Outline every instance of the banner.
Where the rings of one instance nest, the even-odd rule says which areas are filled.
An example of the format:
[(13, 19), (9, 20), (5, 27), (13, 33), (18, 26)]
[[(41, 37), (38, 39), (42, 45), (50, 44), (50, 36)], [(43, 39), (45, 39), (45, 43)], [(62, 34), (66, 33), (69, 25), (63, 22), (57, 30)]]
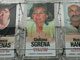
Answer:
[(66, 56), (72, 56), (70, 57), (80, 56), (80, 3), (67, 3), (65, 4), (64, 5), (64, 16), (65, 30), (65, 34), (66, 32), (65, 36), (66, 50)]
[(16, 5), (14, 4), (0, 4), (0, 57), (3, 57), (1, 58), (6, 57), (14, 57), (14, 44), (15, 38), (14, 37), (15, 33), (16, 19)]
[(26, 24), (27, 28), (26, 35), (27, 33), (26, 40), (26, 56), (55, 56), (56, 55), (55, 52), (55, 33), (54, 18), (54, 4), (52, 3), (37, 3), (33, 4), (26, 4), (26, 9), (28, 9), (24, 11), (27, 11), (26, 16), (25, 14), (26, 18), (25, 20), (27, 20)]

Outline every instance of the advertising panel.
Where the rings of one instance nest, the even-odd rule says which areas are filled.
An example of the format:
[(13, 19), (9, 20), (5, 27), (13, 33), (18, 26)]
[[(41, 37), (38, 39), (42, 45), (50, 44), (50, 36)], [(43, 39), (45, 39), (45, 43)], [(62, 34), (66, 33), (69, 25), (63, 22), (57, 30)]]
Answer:
[(64, 16), (65, 30), (65, 36), (66, 50), (66, 56), (72, 56), (70, 57), (74, 56), (72, 57), (79, 56), (80, 56), (80, 3), (68, 3), (64, 4)]
[(0, 4), (0, 57), (14, 57), (14, 47), (15, 37), (14, 39), (15, 33), (16, 19), (16, 4)]
[(55, 56), (56, 55), (55, 52), (55, 33), (54, 18), (54, 4), (52, 3), (37, 3), (33, 4), (26, 4), (27, 8), (26, 9), (27, 13), (26, 14), (27, 18), (26, 16), (27, 23), (26, 21), (27, 30), (26, 33), (27, 33), (26, 40), (26, 56)]

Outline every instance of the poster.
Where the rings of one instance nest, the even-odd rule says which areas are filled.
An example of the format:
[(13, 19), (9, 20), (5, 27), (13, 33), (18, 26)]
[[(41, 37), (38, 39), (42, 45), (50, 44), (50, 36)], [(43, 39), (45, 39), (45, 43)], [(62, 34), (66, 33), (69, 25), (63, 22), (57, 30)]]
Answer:
[(16, 4), (0, 4), (0, 57), (3, 57), (1, 58), (6, 57), (14, 57), (14, 47), (15, 37), (14, 39), (15, 34), (16, 20)]
[(66, 45), (65, 44), (66, 48), (66, 56), (73, 57), (78, 56), (76, 57), (80, 56), (80, 3), (68, 3), (64, 4), (64, 16), (65, 30), (65, 43)]
[(26, 12), (27, 10), (26, 16), (27, 16), (25, 20), (27, 20), (26, 24), (27, 28), (26, 35), (27, 33), (26, 40), (26, 56), (55, 56), (56, 55), (55, 46), (55, 33), (54, 18), (54, 4), (52, 3), (42, 3), (44, 4), (40, 3), (37, 3), (33, 4), (27, 4), (26, 7), (27, 5)]

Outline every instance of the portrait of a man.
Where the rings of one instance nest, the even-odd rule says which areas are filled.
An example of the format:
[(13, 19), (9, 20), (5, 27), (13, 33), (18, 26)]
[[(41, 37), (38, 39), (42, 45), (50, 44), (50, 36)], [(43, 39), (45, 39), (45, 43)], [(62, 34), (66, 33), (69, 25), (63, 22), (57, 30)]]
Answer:
[(3, 36), (10, 35), (10, 36), (15, 34), (15, 30), (16, 22), (16, 5), (14, 4), (1, 4), (0, 7), (0, 36)]
[[(67, 20), (65, 16), (64, 22), (65, 20), (65, 25), (66, 33), (80, 33), (80, 6), (75, 4), (70, 5), (68, 6), (66, 16), (67, 14), (68, 18)], [(65, 12), (64, 11), (64, 13), (65, 13)]]
[(9, 23), (10, 19), (10, 12), (8, 8), (5, 8), (1, 10), (0, 17), (0, 29), (2, 29), (6, 28)]

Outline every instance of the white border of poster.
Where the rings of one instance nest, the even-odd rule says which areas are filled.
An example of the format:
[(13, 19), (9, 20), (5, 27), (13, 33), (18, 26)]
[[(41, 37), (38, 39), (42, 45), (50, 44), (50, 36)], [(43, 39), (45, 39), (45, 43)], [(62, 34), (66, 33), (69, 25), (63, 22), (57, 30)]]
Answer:
[[(54, 36), (54, 38), (53, 37), (47, 37), (47, 36), (46, 37), (42, 36), (44, 34), (40, 35), (40, 37), (36, 37), (36, 36), (39, 36), (37, 34), (35, 34), (36, 36), (33, 35), (33, 37), (32, 36), (29, 36), (30, 33), (29, 32), (30, 30), (29, 29), (31, 25), (30, 24), (32, 24), (32, 23), (30, 23), (30, 20), (31, 20), (30, 16), (29, 17), (27, 15), (31, 7), (33, 4), (25, 4), (25, 14), (24, 14), (25, 16), (24, 16), (24, 20), (27, 20), (25, 21), (24, 27), (26, 27), (27, 30), (27, 37), (26, 37), (26, 51), (25, 51), (26, 53), (25, 53), (26, 56), (56, 56), (56, 51), (55, 51), (55, 40), (54, 39), (55, 39), (55, 36)], [(53, 34), (52, 31), (54, 31), (55, 30), (55, 27), (53, 22), (54, 20), (51, 22), (52, 26), (51, 26), (52, 28), (51, 29), (47, 28), (48, 30), (52, 30), (51, 32), (52, 36), (55, 35), (55, 32)], [(33, 32), (34, 31), (34, 28), (33, 28), (34, 26), (31, 29), (33, 29), (33, 31), (32, 31), (33, 33), (35, 32)], [(34, 3), (34, 6), (35, 4), (39, 4), (39, 3)], [(43, 3), (43, 5), (46, 5), (46, 3)], [(54, 4), (54, 3), (50, 3), (50, 4)], [(50, 7), (48, 6), (48, 7)], [(52, 28), (54, 28), (52, 29)], [(45, 30), (45, 31), (47, 31)], [(54, 6), (53, 6), (54, 7)], [(34, 24), (35, 25), (35, 24)], [(47, 27), (47, 26), (46, 26)], [(29, 27), (29, 28), (28, 28)], [(54, 29), (54, 30), (53, 30)], [(35, 40), (34, 40), (35, 39)]]
[[(64, 26), (65, 28), (64, 29), (65, 30), (65, 48), (66, 48), (66, 56), (68, 56), (68, 57), (80, 57), (80, 32), (78, 31), (79, 29), (78, 29), (73, 25), (73, 22), (75, 23), (75, 21), (72, 21), (72, 20), (77, 20), (77, 19), (72, 19), (73, 17), (71, 18), (70, 13), (71, 15), (75, 15), (76, 13), (74, 14), (74, 12), (77, 12), (78, 13), (77, 15), (80, 13), (80, 11), (78, 11), (78, 8), (75, 8), (76, 6), (79, 6), (80, 7), (80, 3), (63, 3), (63, 11), (64, 11)], [(70, 12), (68, 13), (68, 12)], [(77, 18), (79, 18), (77, 17)], [(74, 6), (75, 6), (75, 7)], [(71, 20), (72, 19), (72, 20)]]

